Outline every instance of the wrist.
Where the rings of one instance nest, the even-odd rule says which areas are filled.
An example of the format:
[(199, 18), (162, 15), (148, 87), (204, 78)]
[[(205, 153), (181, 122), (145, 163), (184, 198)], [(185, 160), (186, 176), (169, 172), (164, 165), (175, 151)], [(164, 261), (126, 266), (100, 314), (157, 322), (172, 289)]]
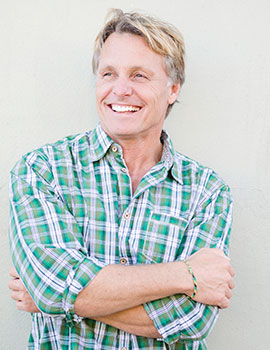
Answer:
[(187, 296), (192, 296), (192, 295), (194, 291), (194, 284), (192, 275), (191, 275), (185, 262), (183, 261), (179, 261), (177, 262), (178, 276), (178, 280), (177, 278), (178, 283), (179, 293), (189, 295)]
[(187, 267), (189, 273), (192, 277), (193, 281), (193, 292), (191, 296), (190, 295), (188, 296), (192, 299), (196, 296), (197, 292), (197, 281), (192, 269), (189, 263), (185, 260), (184, 262)]

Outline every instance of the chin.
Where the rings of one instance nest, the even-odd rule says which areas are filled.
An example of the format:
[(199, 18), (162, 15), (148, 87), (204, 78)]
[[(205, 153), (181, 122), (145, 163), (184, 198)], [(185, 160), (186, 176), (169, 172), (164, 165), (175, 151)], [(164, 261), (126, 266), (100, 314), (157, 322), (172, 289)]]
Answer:
[(139, 128), (129, 127), (125, 125), (120, 125), (118, 126), (114, 125), (113, 129), (112, 127), (108, 128), (104, 127), (104, 129), (111, 138), (116, 140), (119, 139), (129, 139), (134, 138), (140, 134), (140, 130), (138, 129)]

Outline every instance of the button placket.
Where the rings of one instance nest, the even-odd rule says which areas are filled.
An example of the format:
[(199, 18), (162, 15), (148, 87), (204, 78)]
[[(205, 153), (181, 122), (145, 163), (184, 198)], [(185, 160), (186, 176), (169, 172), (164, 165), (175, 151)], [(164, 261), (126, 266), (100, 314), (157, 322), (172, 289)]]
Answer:
[(130, 231), (130, 221), (131, 215), (133, 208), (133, 203), (126, 208), (126, 209), (123, 213), (121, 218), (118, 232), (119, 236), (119, 263), (124, 266), (129, 264), (128, 251), (129, 250), (127, 246), (126, 245), (126, 239), (128, 235), (129, 237)]

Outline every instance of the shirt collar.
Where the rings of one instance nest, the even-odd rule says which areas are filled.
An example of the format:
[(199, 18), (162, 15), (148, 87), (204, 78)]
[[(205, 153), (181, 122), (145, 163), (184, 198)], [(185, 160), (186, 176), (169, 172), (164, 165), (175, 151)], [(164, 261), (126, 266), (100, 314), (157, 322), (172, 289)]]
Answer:
[[(162, 130), (161, 141), (163, 145), (163, 149), (161, 161), (164, 165), (167, 170), (170, 171), (174, 179), (178, 181), (181, 184), (183, 184), (182, 175), (182, 169), (181, 162), (177, 161), (176, 156), (172, 142), (169, 136), (165, 130)], [(94, 162), (99, 160), (104, 157), (108, 150), (114, 142), (106, 133), (101, 126), (99, 122), (97, 127), (93, 130), (89, 136), (90, 140), (90, 161)]]
[(102, 128), (99, 122), (97, 126), (93, 131), (92, 131), (89, 137), (90, 141), (89, 143), (90, 145), (90, 159), (92, 162), (100, 160), (106, 154), (108, 150), (114, 142), (105, 132)]
[(176, 181), (183, 185), (182, 172), (182, 162), (179, 162), (176, 157), (176, 153), (174, 149), (173, 144), (168, 134), (165, 130), (162, 130), (161, 139), (162, 144), (163, 142), (163, 151), (161, 161), (164, 162), (164, 165), (171, 174)]

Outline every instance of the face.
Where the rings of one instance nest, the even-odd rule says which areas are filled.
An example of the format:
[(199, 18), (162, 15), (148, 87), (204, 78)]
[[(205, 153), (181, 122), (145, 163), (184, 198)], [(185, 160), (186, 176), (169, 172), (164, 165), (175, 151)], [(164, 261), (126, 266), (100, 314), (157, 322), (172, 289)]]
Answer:
[(124, 33), (112, 33), (104, 44), (100, 54), (99, 63), (97, 71), (96, 98), (97, 109), (99, 114), (102, 127), (116, 142), (127, 139), (132, 139), (160, 137), (168, 105), (172, 103), (176, 100), (179, 90), (179, 84), (170, 85), (164, 66), (164, 58), (160, 55), (152, 51), (142, 37), (136, 35)]

